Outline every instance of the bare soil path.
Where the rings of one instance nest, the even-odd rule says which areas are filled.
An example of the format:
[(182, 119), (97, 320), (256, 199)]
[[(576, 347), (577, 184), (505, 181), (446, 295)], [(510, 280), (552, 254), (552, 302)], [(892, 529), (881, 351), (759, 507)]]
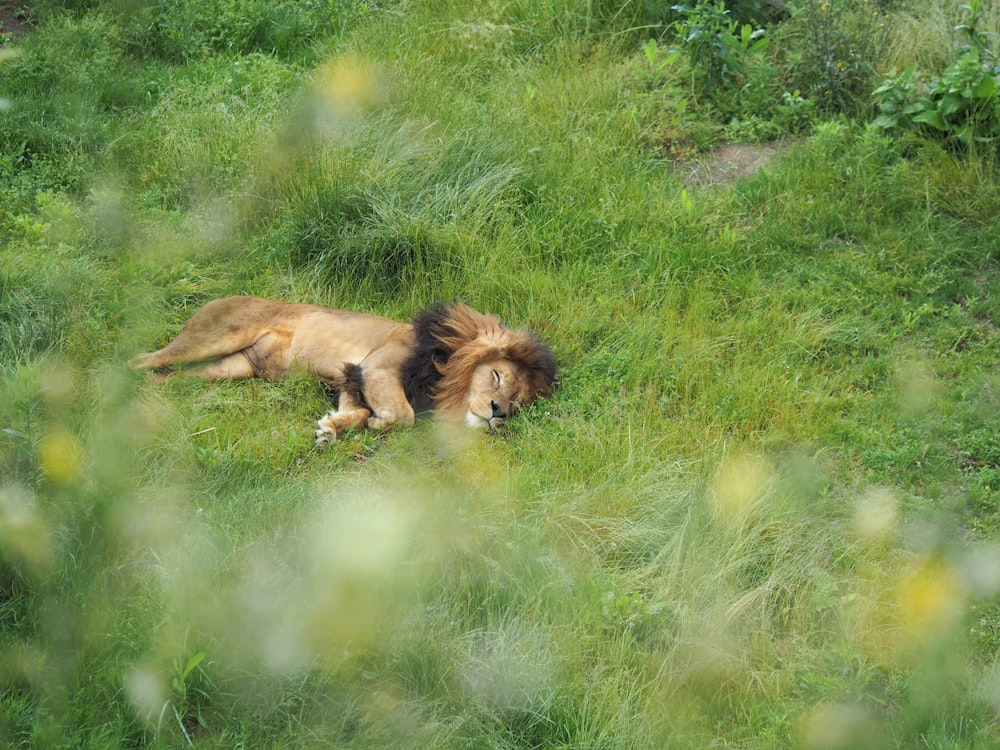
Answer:
[(782, 154), (792, 145), (792, 141), (775, 141), (761, 144), (729, 144), (718, 147), (708, 153), (699, 155), (681, 166), (684, 181), (688, 186), (710, 187), (729, 184), (743, 178), (755, 174)]

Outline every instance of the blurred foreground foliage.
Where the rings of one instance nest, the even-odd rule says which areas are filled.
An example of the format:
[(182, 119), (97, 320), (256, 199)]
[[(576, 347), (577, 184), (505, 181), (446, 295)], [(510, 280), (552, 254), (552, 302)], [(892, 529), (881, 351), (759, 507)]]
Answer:
[[(14, 747), (375, 747), (774, 748), (994, 747), (1000, 739), (1000, 531), (998, 511), (998, 179), (992, 154), (866, 125), (858, 100), (872, 66), (826, 69), (829, 84), (850, 83), (850, 108), (777, 74), (817, 57), (822, 40), (803, 29), (804, 13), (845, 12), (830, 23), (831, 53), (854, 55), (867, 12), (894, 19), (883, 53), (898, 57), (907, 14), (885, 3), (788, 6), (788, 15), (749, 2), (717, 6), (717, 17), (751, 26), (741, 63), (710, 96), (672, 48), (680, 13), (661, 4), (551, 2), (287, 3), (217, 0), (209, 2), (42, 2), (30, 11), (34, 32), (8, 41), (0, 58), (0, 696), (0, 740)], [(205, 300), (238, 292), (310, 301), (404, 318), (435, 301), (459, 298), (539, 332), (563, 362), (561, 389), (492, 436), (424, 422), (411, 431), (350, 435), (325, 452), (312, 447), (311, 426), (331, 397), (313, 381), (211, 383), (176, 380), (156, 389), (123, 367), (129, 355), (164, 344)], [(759, 173), (690, 181), (690, 161), (720, 139), (799, 134)], [(954, 50), (927, 25), (909, 54), (946, 66)], [(933, 20), (945, 11), (930, 0), (905, 12)]]

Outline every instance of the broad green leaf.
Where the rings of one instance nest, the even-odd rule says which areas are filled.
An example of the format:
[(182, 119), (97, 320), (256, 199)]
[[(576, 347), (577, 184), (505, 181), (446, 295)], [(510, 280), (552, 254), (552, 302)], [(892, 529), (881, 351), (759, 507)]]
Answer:
[(914, 122), (924, 123), (940, 130), (947, 130), (947, 124), (939, 111), (933, 110), (927, 110), (913, 117)]

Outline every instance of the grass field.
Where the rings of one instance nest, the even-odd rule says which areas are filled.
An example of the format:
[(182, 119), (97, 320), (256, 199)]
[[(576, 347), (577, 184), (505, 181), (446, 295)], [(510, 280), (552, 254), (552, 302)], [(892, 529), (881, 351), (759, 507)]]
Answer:
[[(767, 36), (722, 35), (708, 4), (679, 17), (667, 4), (538, 0), (373, 2), (44, 0), (30, 5), (0, 52), (0, 745), (19, 748), (970, 748), (1000, 747), (1000, 192), (988, 80), (960, 123), (879, 125), (872, 92), (879, 76), (912, 66), (947, 81), (954, 59), (989, 61), (1000, 12), (974, 2), (974, 32), (954, 31), (964, 13), (946, 1), (790, 3), (788, 15), (754, 17), (754, 1), (728, 5)], [(129, 356), (163, 345), (204, 301), (244, 292), (407, 318), (437, 301), (459, 299), (538, 333), (559, 356), (560, 388), (491, 436), (422, 421), (414, 430), (350, 434), (324, 450), (313, 446), (312, 426), (331, 399), (314, 381), (152, 384), (123, 366)], [(759, 172), (690, 172), (721, 144), (769, 140), (772, 157)], [(674, 54), (680, 18), (691, 46)]]

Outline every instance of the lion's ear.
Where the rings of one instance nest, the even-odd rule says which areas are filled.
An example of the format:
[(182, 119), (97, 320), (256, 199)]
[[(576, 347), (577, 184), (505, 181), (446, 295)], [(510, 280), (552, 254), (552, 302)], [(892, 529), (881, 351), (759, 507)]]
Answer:
[(528, 387), (530, 392), (539, 396), (545, 396), (551, 391), (557, 382), (558, 374), (558, 368), (556, 360), (551, 350), (532, 335), (522, 332), (515, 332), (512, 340), (507, 347), (508, 357), (524, 369), (529, 380)]

